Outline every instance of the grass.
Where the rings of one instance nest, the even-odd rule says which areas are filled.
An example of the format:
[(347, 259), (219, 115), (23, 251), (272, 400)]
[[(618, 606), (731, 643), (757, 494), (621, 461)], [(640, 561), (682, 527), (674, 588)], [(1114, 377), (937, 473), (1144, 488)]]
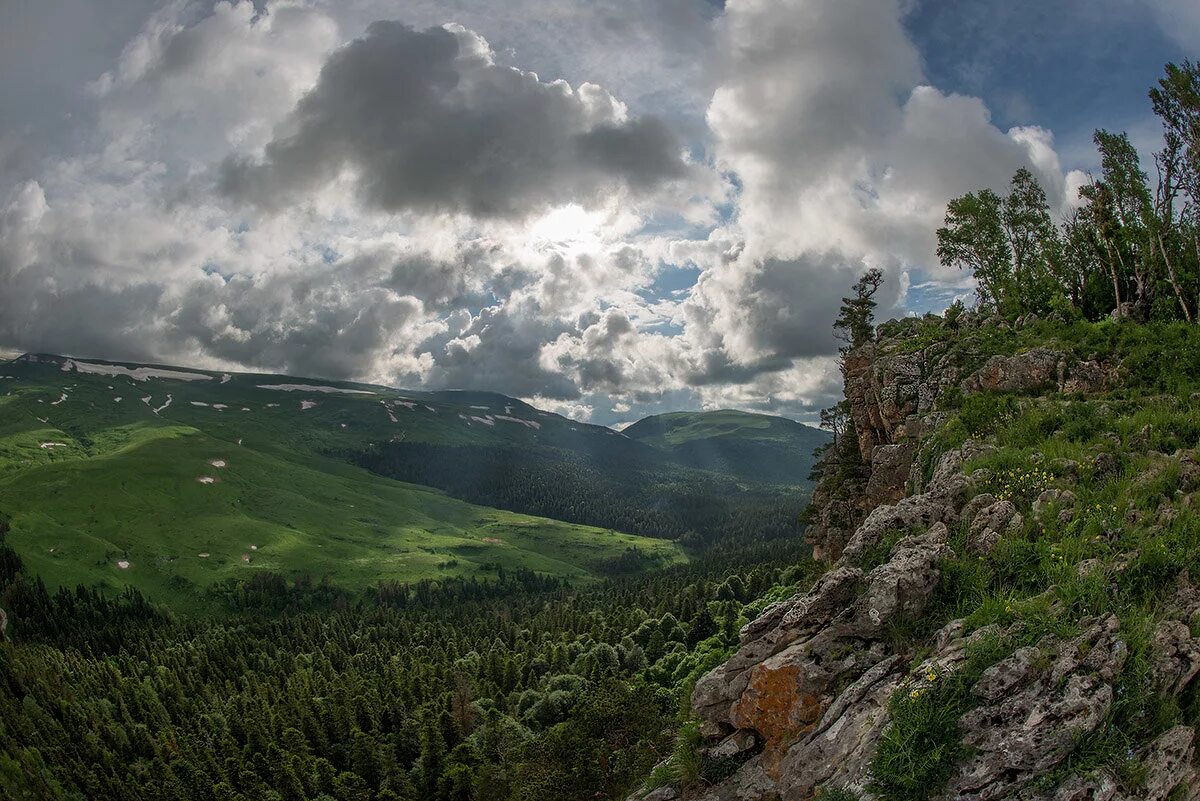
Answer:
[[(435, 437), (442, 441), (491, 441), (501, 436), (488, 425), (467, 425), (459, 418), (479, 402), (458, 406), (430, 397), (414, 409), (393, 406), (394, 424), (378, 396), (289, 393), (256, 388), (269, 378), (256, 376), (192, 383), (84, 375), (39, 365), (5, 365), (0, 372), (18, 377), (1, 381), (0, 418), (0, 510), (12, 523), (7, 541), (49, 585), (135, 586), (152, 598), (186, 609), (202, 604), (203, 588), (229, 578), (246, 578), (265, 571), (324, 579), (351, 589), (379, 583), (454, 576), (488, 578), (500, 570), (528, 569), (578, 582), (593, 580), (609, 563), (635, 549), (648, 564), (671, 564), (685, 558), (674, 543), (472, 505), (431, 489), (383, 478), (324, 454), (398, 434)], [(535, 437), (538, 429), (505, 423), (504, 437)], [(512, 414), (564, 427), (572, 424), (563, 418), (536, 417), (530, 408)], [(163, 402), (170, 391), (173, 404), (156, 416), (150, 408)], [(312, 398), (318, 406), (301, 411), (299, 400)], [(201, 475), (217, 479), (212, 485), (199, 482)], [(156, 395), (151, 406), (138, 398)]]
[[(995, 331), (977, 330), (951, 335), (935, 319), (902, 323), (909, 336), (895, 346), (904, 353), (935, 347), (956, 355), (965, 375), (995, 353), (1015, 353), (1036, 345), (1061, 350), (1081, 360), (1098, 353), (1122, 378), (1106, 393), (1088, 396), (945, 393), (939, 407), (950, 416), (937, 433), (924, 443), (919, 457), (927, 475), (940, 454), (972, 438), (995, 447), (966, 466), (981, 479), (979, 488), (1015, 503), (1025, 522), (984, 557), (967, 553), (965, 522), (952, 532), (953, 556), (942, 565), (941, 587), (923, 627), (906, 627), (894, 645), (927, 655), (928, 634), (953, 618), (964, 618), (969, 632), (997, 623), (1009, 636), (989, 637), (958, 674), (906, 687), (891, 700), (889, 724), (872, 765), (875, 795), (890, 801), (915, 801), (936, 795), (966, 754), (957, 721), (974, 702), (969, 690), (983, 668), (1048, 635), (1061, 639), (1077, 635), (1081, 619), (1098, 615), (1116, 615), (1128, 652), (1106, 720), (1098, 729), (1080, 737), (1070, 757), (1054, 772), (1038, 778), (1037, 789), (1049, 793), (1070, 775), (1087, 775), (1102, 767), (1112, 771), (1127, 791), (1135, 792), (1146, 776), (1137, 751), (1172, 725), (1200, 723), (1195, 691), (1177, 699), (1163, 694), (1153, 679), (1150, 646), (1153, 629), (1170, 610), (1168, 602), (1179, 574), (1200, 572), (1200, 513), (1185, 503), (1179, 451), (1200, 446), (1200, 442), (1200, 328), (1185, 325), (1041, 324), (997, 337)], [(1059, 521), (1060, 504), (1035, 513), (1034, 501), (1046, 489), (1069, 490), (1076, 496), (1070, 521)], [(1084, 561), (1097, 567), (1080, 571)]]

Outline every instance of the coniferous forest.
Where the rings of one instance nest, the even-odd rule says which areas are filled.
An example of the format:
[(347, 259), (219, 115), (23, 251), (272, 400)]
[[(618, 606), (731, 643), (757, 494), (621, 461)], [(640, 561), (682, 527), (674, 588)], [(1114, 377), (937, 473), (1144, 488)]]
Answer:
[(0, 549), (2, 604), (11, 618), (0, 657), (1, 786), (9, 797), (23, 799), (526, 799), (621, 797), (674, 748), (674, 729), (694, 678), (720, 660), (741, 626), (763, 603), (747, 604), (777, 586), (795, 583), (803, 573), (801, 547), (793, 540), (746, 541), (680, 568), (574, 591), (530, 574), (502, 575), (497, 582), (380, 587), (369, 597), (269, 578), (229, 590), (220, 621), (176, 619), (132, 591), (116, 599), (83, 589), (50, 593), (36, 577), (27, 576), (11, 548)]

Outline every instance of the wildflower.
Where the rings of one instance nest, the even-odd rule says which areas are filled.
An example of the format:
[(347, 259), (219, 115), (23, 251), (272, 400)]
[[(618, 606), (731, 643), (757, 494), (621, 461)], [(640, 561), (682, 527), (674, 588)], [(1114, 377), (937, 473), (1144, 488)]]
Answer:
[(938, 675), (932, 669), (926, 673), (925, 677), (927, 681), (932, 682), (936, 681), (938, 679)]
[(914, 689), (910, 694), (910, 698), (914, 700), (918, 699), (922, 695), (922, 691), (918, 689)]

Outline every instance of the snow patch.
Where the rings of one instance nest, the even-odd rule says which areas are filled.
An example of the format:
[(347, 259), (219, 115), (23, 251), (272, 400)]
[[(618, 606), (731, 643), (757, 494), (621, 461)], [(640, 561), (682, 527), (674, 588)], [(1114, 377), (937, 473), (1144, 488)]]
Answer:
[(489, 410), (490, 407), (489, 407), (485, 405), (479, 406), (481, 405), (475, 405), (470, 407), (470, 408), (478, 410)]
[(120, 396), (118, 396), (113, 398), (114, 403), (120, 403), (124, 399)]
[(270, 390), (289, 391), (299, 391), (329, 393), (360, 394), (375, 394), (374, 392), (363, 390), (350, 389), (319, 385), (291, 384), (281, 384), (277, 385), (257, 385), (257, 388)]
[(62, 371), (74, 371), (82, 373), (126, 377), (139, 381), (146, 381), (151, 378), (157, 378), (187, 381), (212, 380), (212, 376), (196, 373), (174, 370), (145, 367), (140, 367), (132, 369), (119, 365), (85, 362), (68, 359), (63, 364)]
[(190, 405), (201, 407), (207, 407), (210, 405), (206, 402), (192, 401)]
[(56, 406), (68, 399), (68, 396), (65, 392), (61, 394), (58, 400), (52, 402), (51, 405)]
[(44, 442), (40, 444), (40, 449), (50, 450), (57, 447), (67, 447), (67, 443), (57, 442)]
[(435, 408), (431, 406), (426, 405), (425, 408), (429, 411), (435, 413), (437, 413)]
[(503, 420), (520, 424), (532, 429), (541, 429), (541, 423), (505, 415), (496, 415), (494, 419)]
[(403, 400), (394, 400), (393, 403), (397, 406), (403, 406), (409, 409), (415, 409), (417, 404), (415, 402)]
[(207, 552), (202, 552), (198, 554), (199, 559), (200, 558), (209, 558), (210, 554)]
[(131, 568), (131, 563), (126, 560), (118, 560), (115, 565), (120, 569), (125, 570)]
[(224, 384), (231, 380), (231, 375), (226, 373), (222, 375), (219, 383)]
[(226, 460), (222, 459), (214, 459), (207, 462), (212, 466), (218, 468), (223, 468), (227, 466)]
[(219, 410), (224, 410), (229, 408), (227, 404), (219, 403), (213, 403), (212, 408)]
[(202, 484), (209, 485), (216, 483), (216, 478), (211, 476), (197, 476), (197, 481)]
[(280, 406), (280, 404), (276, 403), (269, 403), (265, 406), (267, 406), (267, 408), (276, 408)]
[(307, 410), (315, 407), (317, 404), (316, 402), (308, 400), (304, 400), (300, 402), (300, 407), (301, 411)]
[(157, 415), (167, 408), (171, 405), (173, 399), (171, 394), (168, 394), (166, 401), (163, 405), (157, 408), (151, 410)]

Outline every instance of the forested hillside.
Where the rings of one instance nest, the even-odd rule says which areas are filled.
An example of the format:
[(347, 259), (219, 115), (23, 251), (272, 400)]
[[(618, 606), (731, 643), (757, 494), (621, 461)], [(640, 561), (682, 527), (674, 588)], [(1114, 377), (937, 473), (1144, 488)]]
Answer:
[(625, 436), (668, 452), (676, 459), (693, 468), (738, 476), (746, 480), (795, 485), (810, 472), (814, 463), (814, 451), (828, 442), (828, 435), (821, 430), (784, 418), (732, 410), (700, 412), (674, 412), (648, 417), (624, 429)]
[(366, 384), (77, 359), (41, 354), (0, 364), (0, 506), (10, 523), (9, 543), (50, 586), (136, 587), (154, 599), (195, 611), (208, 605), (221, 584), (270, 573), (357, 590), (385, 580), (414, 581), (424, 578), (495, 578), (498, 570), (527, 570), (577, 581), (666, 566), (685, 558), (684, 548), (704, 548), (721, 538), (800, 535), (799, 514), (806, 500), (807, 470), (787, 476), (784, 486), (691, 467), (673, 455), (603, 427), (576, 422), (493, 392), (412, 392)]

